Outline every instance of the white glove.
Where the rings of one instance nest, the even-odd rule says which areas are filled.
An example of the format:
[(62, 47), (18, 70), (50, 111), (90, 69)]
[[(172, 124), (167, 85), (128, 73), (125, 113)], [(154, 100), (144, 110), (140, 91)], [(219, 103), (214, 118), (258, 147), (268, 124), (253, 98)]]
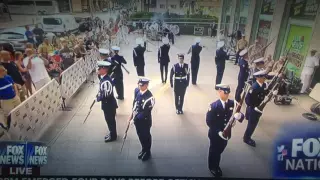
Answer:
[(278, 90), (274, 90), (276, 91), (273, 91), (273, 95), (277, 95), (278, 94)]
[(228, 139), (223, 137), (223, 134), (221, 130), (219, 133), (218, 133), (221, 138), (225, 140), (229, 140)]
[(131, 126), (135, 123), (134, 122), (133, 120), (130, 120), (130, 124)]
[(235, 112), (234, 117), (236, 120), (240, 120), (242, 116), (241, 113), (236, 113)]
[(260, 111), (256, 106), (254, 109), (257, 113), (258, 112), (262, 114), (264, 112)]

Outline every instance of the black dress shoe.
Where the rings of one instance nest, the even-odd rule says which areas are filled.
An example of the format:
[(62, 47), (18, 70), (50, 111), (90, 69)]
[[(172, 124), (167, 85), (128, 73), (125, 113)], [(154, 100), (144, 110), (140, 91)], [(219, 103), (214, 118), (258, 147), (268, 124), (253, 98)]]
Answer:
[(149, 152), (145, 152), (147, 153), (144, 153), (142, 157), (142, 161), (146, 161), (150, 159), (151, 155), (151, 153)]
[(182, 110), (178, 111), (181, 113), (179, 114), (183, 114), (183, 111)]
[(210, 169), (211, 174), (215, 177), (220, 177), (217, 169)]
[(180, 114), (180, 111), (178, 110), (176, 110), (176, 114)]
[(107, 143), (108, 142), (116, 141), (117, 139), (117, 137), (113, 137), (109, 135), (109, 136), (105, 138), (105, 142)]
[(124, 99), (123, 97), (117, 97), (117, 99), (121, 100), (125, 100)]
[(145, 153), (146, 152), (141, 151), (138, 155), (138, 159), (141, 159)]
[(221, 168), (219, 167), (218, 166), (217, 171), (218, 175), (221, 176), (223, 175), (222, 172)]
[(244, 139), (244, 141), (243, 139), (244, 143), (248, 144), (249, 146), (256, 147), (256, 144), (254, 140), (250, 139)]

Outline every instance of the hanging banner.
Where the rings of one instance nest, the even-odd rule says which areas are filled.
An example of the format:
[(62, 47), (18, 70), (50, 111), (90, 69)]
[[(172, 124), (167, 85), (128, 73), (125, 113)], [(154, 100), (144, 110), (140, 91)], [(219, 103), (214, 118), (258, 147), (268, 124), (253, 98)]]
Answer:
[(294, 25), (290, 25), (290, 29), (287, 38), (286, 46), (285, 47), (285, 51), (282, 55), (286, 55), (288, 50), (290, 49), (290, 52), (288, 56), (288, 60), (289, 62), (287, 68), (295, 73), (296, 76), (299, 76), (301, 72), (308, 49), (312, 33), (312, 29), (311, 27), (307, 27)]
[(23, 102), (17, 107), (10, 112), (9, 117), (11, 120), (10, 128), (8, 132), (11, 140), (20, 140), (27, 141), (34, 140), (46, 126), (52, 124), (48, 121), (53, 119), (53, 116), (55, 116), (59, 109), (61, 104), (61, 97), (59, 83), (55, 80), (51, 80), (51, 81)]
[[(268, 41), (270, 33), (271, 25), (271, 21), (260, 20), (259, 25), (259, 27), (256, 39), (258, 40), (260, 45), (262, 46), (260, 47), (265, 47), (268, 43)], [(261, 53), (264, 54), (264, 52)]]
[(273, 15), (274, 11), (275, 4), (275, 0), (263, 0), (261, 10), (261, 14), (264, 15)]
[(296, 18), (301, 18), (314, 19), (316, 16), (319, 5), (319, 0), (298, 0), (300, 1), (295, 1), (292, 5), (290, 11), (290, 16)]

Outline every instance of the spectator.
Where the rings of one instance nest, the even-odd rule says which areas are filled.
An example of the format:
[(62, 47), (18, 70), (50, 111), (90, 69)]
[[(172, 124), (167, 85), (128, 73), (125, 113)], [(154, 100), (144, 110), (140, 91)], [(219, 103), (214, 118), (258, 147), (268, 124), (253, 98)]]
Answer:
[(61, 47), (60, 39), (59, 38), (55, 38), (57, 39), (53, 42), (54, 44), (53, 43), (54, 50), (59, 50), (63, 47)]
[(44, 32), (40, 27), (39, 29), (38, 24), (36, 24), (35, 27), (32, 32), (33, 32), (34, 35), (37, 42), (36, 43), (37, 48), (39, 45), (43, 43), (44, 33)]
[(86, 51), (84, 47), (84, 42), (81, 38), (80, 40), (79, 38), (78, 43), (75, 47), (74, 50), (74, 52), (76, 56), (76, 58), (80, 58), (85, 56), (86, 55)]
[(28, 69), (32, 80), (35, 86), (35, 89), (38, 90), (50, 81), (50, 78), (48, 74), (45, 66), (49, 64), (48, 60), (45, 59), (40, 57), (35, 54), (34, 53), (32, 49), (26, 49), (26, 52), (27, 56), (23, 61), (24, 66)]
[(30, 29), (28, 25), (24, 27), (26, 28), (25, 36), (27, 37), (27, 41), (30, 43), (35, 44), (34, 40), (34, 36), (32, 32), (31, 33)]
[(19, 69), (13, 60), (12, 62), (10, 58), (10, 53), (7, 51), (0, 51), (2, 59), (1, 65), (6, 68), (7, 71), (7, 75), (11, 76), (11, 77), (16, 85), (17, 88), (19, 93), (17, 95), (21, 96), (20, 97), (20, 100), (23, 101), (25, 100), (26, 90), (24, 85), (25, 83), (20, 73)]
[(54, 62), (50, 62), (49, 65), (48, 69), (47, 70), (51, 78), (59, 78), (62, 71), (58, 64), (59, 63)]
[(49, 53), (52, 53), (53, 52), (53, 48), (49, 43), (49, 39), (47, 38), (45, 38), (43, 42), (38, 48), (38, 52), (42, 57), (46, 59), (50, 59), (49, 57)]
[(33, 94), (32, 87), (32, 82), (30, 74), (28, 70), (24, 65), (23, 62), (23, 58), (24, 58), (21, 52), (16, 52), (15, 55), (15, 62), (20, 72), (25, 83), (26, 90), (26, 94), (28, 97), (32, 95)]
[(59, 53), (62, 59), (62, 66), (63, 68), (61, 69), (65, 70), (69, 67), (74, 63), (74, 55), (73, 50), (68, 47), (68, 42), (64, 40), (63, 42), (62, 40), (62, 44), (63, 48), (59, 51)]
[(265, 62), (264, 62), (266, 70), (268, 73), (272, 71), (275, 61), (273, 60), (270, 54), (269, 54), (265, 60)]
[[(31, 43), (26, 43), (26, 47), (25, 45), (26, 49), (33, 49), (34, 53), (37, 54), (37, 50), (35, 49), (33, 44)], [(27, 57), (27, 56), (24, 52), (24, 58)]]
[(13, 44), (8, 42), (6, 43), (2, 43), (1, 42), (0, 47), (1, 45), (0, 50), (4, 50), (9, 52), (10, 54), (11, 60), (14, 61), (14, 54), (15, 50)]
[(55, 50), (53, 53), (53, 55), (51, 57), (51, 61), (54, 62), (58, 63), (59, 65), (62, 61), (62, 59), (60, 55), (59, 56), (59, 51)]
[(16, 85), (13, 80), (8, 74), (7, 76), (7, 71), (4, 66), (0, 65), (0, 95), (1, 111), (3, 111), (3, 113), (0, 113), (1, 114), (3, 114), (3, 117), (0, 117), (0, 126), (5, 129), (7, 129), (8, 124), (7, 121), (7, 117), (12, 109), (13, 109), (18, 106), (21, 102), (18, 96), (17, 97), (18, 91)]

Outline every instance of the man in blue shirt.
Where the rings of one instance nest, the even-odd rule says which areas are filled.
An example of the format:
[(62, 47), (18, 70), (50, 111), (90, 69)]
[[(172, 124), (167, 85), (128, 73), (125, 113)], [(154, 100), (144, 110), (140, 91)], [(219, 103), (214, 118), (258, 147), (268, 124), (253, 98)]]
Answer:
[(25, 36), (27, 37), (27, 41), (30, 43), (34, 44), (35, 43), (34, 40), (34, 36), (32, 32), (31, 33), (30, 29), (28, 25), (24, 27), (26, 28)]
[(7, 116), (9, 115), (10, 111), (16, 107), (21, 103), (19, 97), (15, 95), (19, 94), (18, 93), (18, 90), (13, 80), (10, 76), (7, 75), (6, 70), (4, 67), (5, 66), (0, 65), (0, 93), (1, 111), (3, 112), (4, 118), (2, 115), (0, 118), (0, 127), (5, 128), (3, 129), (8, 129)]

